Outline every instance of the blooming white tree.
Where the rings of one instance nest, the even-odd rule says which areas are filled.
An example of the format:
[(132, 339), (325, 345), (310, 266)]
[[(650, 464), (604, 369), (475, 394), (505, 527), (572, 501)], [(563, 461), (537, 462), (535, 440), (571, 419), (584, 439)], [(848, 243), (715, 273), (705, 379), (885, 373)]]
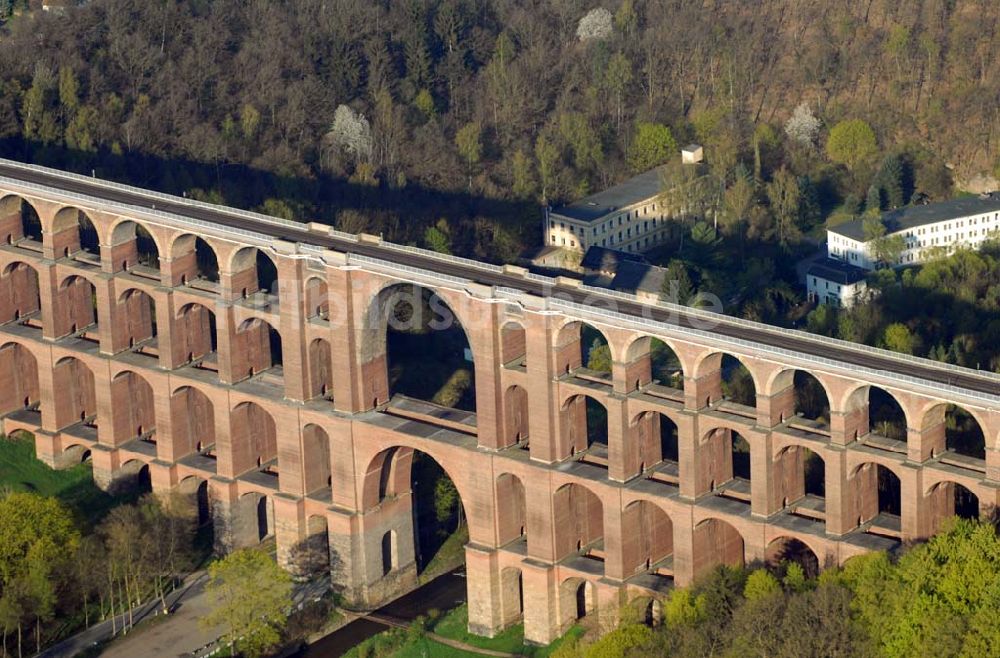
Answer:
[(333, 143), (360, 161), (367, 161), (371, 158), (373, 145), (371, 128), (369, 122), (365, 117), (346, 105), (341, 104), (336, 110), (329, 135)]
[(786, 123), (784, 127), (786, 134), (793, 140), (807, 146), (815, 146), (817, 142), (822, 121), (814, 116), (808, 103), (804, 102), (794, 109), (792, 115)]
[(613, 32), (613, 17), (610, 10), (601, 7), (593, 9), (589, 12), (579, 21), (576, 36), (582, 41), (586, 41), (594, 39), (604, 39), (610, 37)]

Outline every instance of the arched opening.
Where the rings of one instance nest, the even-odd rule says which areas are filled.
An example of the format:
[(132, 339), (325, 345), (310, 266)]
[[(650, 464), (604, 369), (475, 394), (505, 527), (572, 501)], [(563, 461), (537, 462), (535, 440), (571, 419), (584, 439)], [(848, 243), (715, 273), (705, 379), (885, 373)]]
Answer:
[(679, 450), (677, 425), (670, 417), (658, 412), (648, 411), (639, 414), (632, 422), (632, 434), (638, 445), (638, 457), (641, 469), (656, 470), (656, 479), (663, 479), (677, 485)]
[(729, 523), (715, 518), (711, 518), (700, 522), (695, 527), (693, 537), (693, 571), (696, 578), (709, 571), (719, 565), (742, 567), (745, 561), (744, 546), (744, 541), (739, 531)]
[(258, 492), (250, 492), (240, 496), (233, 510), (233, 527), (231, 531), (234, 547), (239, 548), (258, 544), (266, 538), (274, 534), (275, 526), (274, 506), (271, 497)]
[(468, 337), (457, 317), (443, 299), (428, 289), (414, 285), (402, 284), (382, 289), (372, 307), (365, 353), (371, 354), (373, 365), (379, 361), (379, 354), (385, 354), (386, 372), (384, 387), (378, 378), (379, 367), (372, 368), (373, 376), (366, 384), (373, 401), (378, 404), (397, 394), (436, 405), (475, 412), (475, 367)]
[(275, 263), (263, 250), (252, 247), (246, 247), (236, 252), (232, 260), (232, 288), (240, 297), (247, 298), (258, 293), (278, 296), (277, 275), (277, 269)]
[(75, 444), (64, 448), (60, 462), (64, 465), (84, 463), (91, 459), (91, 450), (83, 445)]
[(382, 576), (387, 575), (397, 566), (398, 562), (395, 539), (396, 535), (395, 531), (389, 531), (383, 534), (381, 541), (381, 552)]
[(527, 523), (525, 490), (522, 481), (515, 475), (506, 473), (500, 475), (496, 481), (497, 519), (497, 529), (499, 544), (504, 545), (517, 540), (526, 539)]
[(702, 359), (696, 370), (695, 394), (699, 406), (707, 406), (725, 400), (728, 411), (756, 419), (756, 384), (751, 373), (745, 364), (735, 356), (725, 353), (715, 352)]
[(331, 496), (332, 477), (330, 443), (328, 435), (320, 426), (313, 424), (307, 424), (302, 430), (304, 474), (303, 472), (305, 491), (308, 495), (319, 496), (328, 501)]
[(137, 460), (131, 460), (123, 463), (116, 477), (112, 488), (114, 495), (127, 495), (137, 497), (152, 491), (150, 470), (148, 464)]
[(789, 563), (795, 563), (799, 565), (807, 578), (814, 578), (819, 575), (820, 567), (820, 562), (815, 552), (799, 539), (788, 537), (778, 537), (768, 545), (766, 553), (766, 561), (770, 567), (778, 569)]
[(216, 437), (214, 405), (207, 395), (195, 388), (187, 386), (176, 389), (170, 399), (172, 439), (174, 443), (173, 452), (175, 459), (197, 452), (213, 456)]
[(506, 567), (501, 570), (500, 577), (500, 589), (501, 621), (504, 628), (520, 621), (523, 616), (523, 606), (524, 598), (522, 573), (520, 569), (512, 567)]
[(698, 489), (702, 491), (716, 491), (721, 495), (749, 503), (750, 499), (752, 474), (751, 469), (751, 448), (747, 440), (736, 431), (728, 428), (717, 428), (708, 432), (703, 440), (701, 481)]
[(573, 622), (580, 620), (593, 613), (597, 610), (597, 599), (594, 584), (588, 581), (575, 578), (564, 581), (560, 588), (561, 608), (564, 612), (563, 627)]
[(871, 522), (873, 532), (887, 533), (897, 537), (900, 530), (901, 498), (901, 484), (898, 475), (888, 468), (880, 464), (869, 462), (856, 467), (848, 489), (854, 497), (854, 508), (859, 526)]
[(275, 368), (273, 375), (281, 378), (282, 352), (281, 337), (277, 330), (267, 322), (258, 318), (251, 318), (240, 325), (234, 335), (232, 357), (232, 366), (233, 378), (238, 381)]
[(305, 286), (306, 317), (324, 320), (329, 319), (329, 301), (328, 286), (325, 280), (319, 277), (314, 276), (307, 279)]
[(847, 400), (845, 431), (849, 439), (864, 439), (866, 443), (870, 443), (875, 446), (902, 452), (906, 451), (907, 430), (908, 426), (906, 415), (898, 401), (890, 394), (881, 388), (870, 386), (862, 386), (854, 391)]
[(721, 383), (723, 395), (728, 401), (749, 407), (756, 407), (756, 387), (752, 376), (748, 368), (739, 359), (727, 354), (721, 358)]
[(310, 515), (306, 521), (306, 538), (293, 548), (290, 561), (297, 575), (319, 577), (330, 572), (331, 561), (328, 526), (326, 517), (321, 515)]
[(622, 559), (625, 570), (626, 577), (632, 574), (657, 570), (660, 563), (672, 554), (673, 538), (673, 529), (671, 519), (662, 509), (650, 502), (641, 500), (630, 503), (622, 512)]
[(273, 488), (278, 489), (279, 479), (276, 426), (271, 414), (255, 402), (243, 402), (236, 406), (231, 413), (231, 447), (234, 473), (241, 474), (250, 471), (258, 471), (263, 475), (273, 477)]
[(63, 280), (59, 286), (57, 303), (54, 305), (56, 318), (56, 335), (63, 336), (70, 334), (80, 334), (84, 338), (93, 331), (96, 341), (96, 332), (98, 325), (97, 303), (95, 288), (88, 280), (80, 276), (72, 275)]
[(527, 391), (521, 385), (510, 385), (504, 393), (504, 410), (505, 414), (504, 425), (504, 445), (512, 445), (517, 444), (526, 445), (529, 437), (529, 428), (528, 415), (529, 411)]
[(333, 373), (330, 343), (324, 339), (317, 338), (310, 343), (308, 348), (309, 378), (309, 398), (321, 397), (329, 400), (333, 400)]
[(560, 559), (577, 552), (590, 561), (598, 561), (603, 568), (603, 504), (598, 496), (582, 485), (571, 483), (561, 487), (553, 494), (555, 545), (556, 558)]
[(216, 285), (219, 281), (219, 267), (216, 252), (205, 240), (192, 234), (185, 234), (174, 241), (172, 249), (171, 280), (171, 285), (190, 285), (212, 291), (217, 291)]
[(516, 322), (506, 322), (501, 329), (501, 361), (505, 367), (512, 368), (526, 368), (526, 333), (524, 328)]
[(632, 390), (650, 385), (646, 392), (672, 399), (682, 400), (684, 383), (682, 366), (679, 358), (673, 349), (659, 338), (641, 337), (632, 342), (626, 352), (626, 378), (628, 389)]
[(195, 303), (183, 305), (177, 314), (172, 340), (175, 360), (182, 363), (197, 363), (207, 369), (218, 372), (217, 353), (217, 335), (215, 314), (206, 306)]
[[(395, 529), (398, 533), (392, 537), (391, 569), (414, 569), (418, 573), (422, 573), (442, 550), (458, 550), (468, 542), (468, 530), (463, 499), (454, 481), (431, 455), (408, 447), (394, 447), (382, 451), (373, 458), (366, 472), (362, 502), (365, 510), (378, 510), (380, 522)], [(402, 533), (402, 528), (411, 528), (412, 532)], [(383, 543), (383, 558), (387, 555)]]
[(196, 521), (199, 528), (211, 526), (211, 504), (208, 483), (205, 479), (197, 476), (190, 476), (180, 481), (177, 489), (181, 501), (188, 506), (189, 513)]
[(793, 384), (795, 395), (795, 414), (808, 420), (812, 420), (823, 426), (829, 426), (830, 418), (830, 401), (825, 389), (819, 380), (807, 371), (798, 370), (794, 372)]
[(142, 276), (147, 274), (150, 278), (158, 279), (160, 264), (159, 249), (155, 240), (145, 227), (133, 221), (123, 221), (116, 225), (112, 232), (111, 241), (111, 255), (114, 271), (130, 270), (135, 274)]
[(84, 212), (77, 208), (69, 207), (62, 209), (55, 214), (53, 222), (52, 235), (53, 246), (57, 257), (73, 257), (90, 263), (99, 264), (101, 256), (99, 235), (92, 221)]
[(783, 508), (791, 508), (791, 512), (818, 520), (825, 520), (825, 462), (819, 455), (804, 446), (794, 445), (782, 449), (775, 459), (776, 494), (780, 503)]
[(15, 322), (22, 322), (32, 318), (40, 319), (41, 309), (40, 291), (38, 274), (34, 268), (22, 262), (16, 262), (8, 265), (0, 276), (0, 323)]
[(556, 335), (555, 355), (557, 374), (573, 374), (580, 377), (606, 383), (610, 382), (612, 366), (612, 357), (607, 339), (602, 332), (588, 324), (578, 321), (565, 324)]
[(0, 347), (0, 414), (4, 415), (17, 410), (34, 410), (38, 408), (40, 401), (39, 375), (36, 357), (27, 349), (18, 343), (6, 343)]
[(118, 303), (118, 313), (115, 328), (119, 332), (118, 344), (126, 346), (130, 349), (138, 347), (154, 347), (150, 343), (156, 338), (157, 332), (155, 303), (152, 297), (139, 289), (129, 289), (120, 296)]
[[(25, 200), (17, 196), (8, 196), (0, 199), (0, 240), (6, 244), (16, 244), (40, 250), (43, 241), (41, 221), (34, 207)], [(35, 244), (25, 244), (26, 242)]]
[(985, 460), (986, 446), (984, 433), (980, 424), (973, 415), (961, 407), (951, 404), (940, 404), (932, 407), (925, 413), (922, 428), (923, 440), (931, 442), (934, 447), (932, 451), (934, 455), (940, 455), (942, 447), (949, 452), (961, 457), (973, 460)]
[(124, 371), (115, 376), (111, 383), (111, 392), (113, 404), (112, 410), (114, 421), (114, 435), (120, 442), (136, 439), (155, 444), (156, 421), (153, 390), (146, 380), (133, 371)]
[(58, 428), (63, 428), (76, 423), (83, 423), (90, 426), (96, 426), (97, 408), (94, 377), (92, 371), (79, 359), (72, 357), (65, 357), (57, 362), (53, 369), (55, 400), (54, 406)]
[(567, 457), (571, 457), (581, 452), (588, 452), (586, 459), (600, 465), (607, 466), (608, 448), (608, 424), (607, 411), (603, 404), (588, 395), (574, 395), (565, 401), (561, 410), (561, 424)]
[(925, 503), (929, 509), (930, 526), (928, 530), (928, 534), (936, 533), (946, 519), (955, 516), (966, 519), (979, 519), (981, 514), (980, 503), (978, 496), (966, 487), (958, 483), (950, 481), (942, 481), (932, 486), (928, 493)]

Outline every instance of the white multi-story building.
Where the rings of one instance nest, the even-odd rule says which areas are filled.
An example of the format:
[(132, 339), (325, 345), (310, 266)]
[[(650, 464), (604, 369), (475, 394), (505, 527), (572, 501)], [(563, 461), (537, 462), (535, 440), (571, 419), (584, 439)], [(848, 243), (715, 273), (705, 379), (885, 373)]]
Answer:
[(671, 214), (660, 199), (662, 166), (636, 176), (620, 184), (567, 205), (545, 212), (545, 244), (552, 246), (585, 252), (592, 245), (631, 253), (640, 253), (676, 236), (671, 232), (681, 230), (670, 220)]
[(866, 297), (867, 292), (866, 271), (837, 259), (827, 258), (812, 264), (806, 272), (807, 296), (809, 300), (838, 307), (849, 308)]
[[(907, 207), (883, 213), (881, 217), (887, 236), (900, 235), (904, 240), (905, 247), (896, 265), (904, 265), (921, 262), (934, 255), (951, 253), (959, 247), (978, 248), (983, 241), (1000, 231), (1000, 192), (930, 204)], [(863, 220), (857, 219), (828, 229), (827, 234), (828, 255), (864, 269), (875, 269), (876, 265), (870, 242), (865, 240)]]

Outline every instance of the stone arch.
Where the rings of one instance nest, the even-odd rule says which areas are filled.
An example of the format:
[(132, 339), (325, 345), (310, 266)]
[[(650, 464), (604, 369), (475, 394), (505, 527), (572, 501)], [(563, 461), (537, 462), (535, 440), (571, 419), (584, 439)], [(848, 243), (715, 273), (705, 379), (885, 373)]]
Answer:
[(260, 291), (268, 292), (273, 295), (278, 295), (278, 280), (276, 263), (266, 250), (248, 246), (235, 251), (229, 260), (229, 270), (231, 274), (231, 288), (239, 296), (245, 298)]
[(756, 393), (763, 390), (756, 373), (744, 359), (736, 355), (720, 351), (712, 351), (701, 356), (694, 362), (692, 378), (697, 382), (696, 398), (698, 406), (703, 407), (724, 399), (749, 407), (756, 406)]
[(514, 624), (522, 619), (524, 606), (523, 575), (520, 568), (514, 567), (503, 567), (500, 573), (500, 606), (501, 623), (504, 628)]
[(305, 283), (305, 290), (306, 318), (316, 318), (324, 320), (329, 319), (330, 307), (328, 287), (326, 280), (319, 276), (309, 276)]
[(920, 432), (925, 446), (929, 444), (931, 457), (939, 455), (946, 450), (972, 459), (985, 460), (986, 448), (985, 424), (974, 411), (970, 411), (959, 405), (947, 403), (932, 403), (925, 407), (921, 415)]
[(499, 546), (527, 537), (527, 518), (525, 489), (523, 483), (519, 477), (510, 473), (503, 473), (496, 478), (495, 499), (497, 503), (497, 533)]
[(572, 320), (563, 324), (555, 334), (554, 356), (557, 375), (568, 374), (582, 368), (586, 368), (589, 374), (610, 380), (613, 357), (611, 345), (605, 333), (584, 321)]
[(94, 376), (89, 367), (82, 361), (74, 357), (65, 357), (57, 361), (53, 369), (53, 379), (55, 395), (54, 406), (57, 418), (56, 426), (60, 429), (79, 422), (96, 426), (97, 414), (96, 392)]
[(682, 392), (684, 387), (684, 369), (682, 361), (672, 345), (667, 341), (649, 336), (638, 336), (628, 344), (624, 352), (627, 390), (631, 391), (652, 383)]
[(665, 462), (676, 464), (679, 458), (679, 431), (676, 422), (669, 415), (656, 411), (644, 411), (636, 415), (630, 424), (630, 435), (629, 440), (637, 442), (640, 462), (640, 472), (655, 465)]
[(508, 367), (526, 367), (526, 330), (518, 321), (508, 320), (502, 326), (500, 330), (500, 349), (501, 363)]
[(255, 491), (243, 494), (237, 501), (232, 516), (234, 526), (232, 530), (233, 542), (236, 548), (255, 545), (275, 533), (275, 521), (273, 501), (270, 496)]
[(392, 572), (399, 564), (398, 551), (398, 544), (395, 530), (390, 530), (383, 534), (380, 542), (381, 550), (381, 555), (382, 575), (385, 576)]
[[(111, 255), (112, 269), (116, 272), (127, 270), (131, 270), (137, 266), (151, 270), (160, 271), (160, 245), (155, 236), (141, 223), (128, 219), (121, 219), (112, 226), (110, 233)], [(137, 273), (141, 273), (141, 268)]]
[(751, 444), (738, 431), (724, 427), (718, 427), (708, 431), (702, 438), (701, 446), (702, 456), (700, 460), (702, 469), (700, 474), (699, 491), (712, 491), (734, 481), (747, 483), (747, 488), (752, 479), (751, 466)]
[(624, 572), (627, 577), (633, 574), (653, 569), (655, 565), (673, 554), (673, 526), (669, 515), (657, 505), (645, 500), (637, 500), (630, 503), (624, 508), (621, 519), (622, 533), (622, 557)]
[(81, 332), (89, 328), (98, 328), (98, 321), (96, 291), (94, 285), (84, 277), (76, 275), (71, 275), (64, 278), (59, 284), (57, 301), (55, 305), (55, 334), (59, 336)]
[(150, 467), (146, 462), (136, 459), (125, 461), (115, 475), (115, 479), (110, 489), (115, 494), (129, 493), (136, 494), (152, 492), (152, 487)]
[(188, 511), (199, 527), (209, 524), (212, 518), (212, 504), (210, 490), (207, 479), (194, 475), (183, 478), (177, 485), (177, 491), (181, 499), (188, 507)]
[(330, 443), (329, 436), (323, 428), (318, 425), (310, 423), (304, 426), (302, 432), (303, 477), (305, 494), (317, 492), (331, 493), (332, 477)]
[(596, 457), (607, 456), (609, 435), (607, 410), (603, 403), (591, 396), (583, 394), (575, 394), (567, 398), (560, 407), (560, 422), (564, 445), (567, 451), (566, 457), (571, 457), (577, 453), (593, 449)]
[(701, 521), (695, 526), (693, 536), (693, 571), (695, 579), (719, 565), (742, 567), (745, 563), (744, 539), (739, 531), (731, 524), (718, 518), (711, 517)]
[(40, 247), (43, 240), (43, 233), (41, 221), (35, 207), (25, 199), (16, 195), (8, 195), (0, 198), (0, 242), (7, 244), (16, 244), (26, 240), (33, 241)]
[(73, 464), (81, 464), (91, 459), (92, 454), (90, 448), (81, 444), (75, 444), (67, 446), (63, 451), (60, 461), (63, 465)]
[(202, 360), (211, 362), (212, 368), (217, 370), (215, 363), (215, 357), (217, 346), (217, 332), (215, 315), (207, 306), (196, 303), (187, 303), (176, 314), (174, 329), (171, 337), (175, 353), (175, 359), (181, 363), (189, 363)]
[(328, 523), (325, 515), (314, 514), (307, 516), (305, 538), (292, 548), (290, 560), (291, 565), (296, 575), (317, 577), (330, 572), (331, 566), (331, 558)]
[(591, 581), (577, 577), (572, 577), (563, 581), (559, 587), (560, 628), (564, 631), (571, 625), (577, 621), (598, 612), (598, 599), (595, 585)]
[(776, 498), (781, 507), (785, 508), (809, 496), (825, 500), (825, 461), (822, 456), (806, 446), (796, 444), (782, 447), (774, 459), (774, 476)]
[[(364, 376), (363, 386), (366, 405), (373, 407), (387, 402), (392, 395), (397, 393), (451, 407), (475, 411), (475, 375), (477, 347), (455, 307), (462, 300), (449, 293), (414, 284), (395, 283), (381, 288), (370, 303), (364, 316), (359, 346)], [(424, 354), (420, 369), (406, 366), (407, 354)], [(471, 364), (466, 358), (466, 349), (473, 356)]]
[(874, 462), (864, 462), (853, 469), (848, 480), (847, 489), (853, 514), (852, 518), (858, 526), (865, 524), (882, 515), (892, 518), (899, 517), (902, 509), (901, 480), (898, 473), (888, 466)]
[(316, 338), (310, 342), (308, 349), (309, 383), (308, 398), (321, 397), (332, 400), (334, 387), (331, 349), (329, 341), (322, 338)]
[(89, 255), (90, 259), (100, 261), (101, 255), (101, 241), (99, 232), (92, 218), (84, 211), (78, 208), (69, 206), (62, 208), (53, 215), (52, 226), (52, 236), (54, 251), (57, 257), (66, 257), (82, 254)]
[(503, 445), (525, 444), (529, 437), (529, 407), (527, 390), (521, 386), (515, 384), (507, 387), (504, 393), (504, 430)]
[(133, 371), (128, 370), (117, 373), (111, 380), (111, 395), (114, 424), (114, 436), (120, 441), (135, 439), (149, 440), (155, 443), (156, 420), (155, 415), (154, 392), (149, 383), (140, 375)]
[(802, 369), (788, 368), (774, 373), (767, 385), (767, 394), (770, 406), (772, 420), (775, 424), (788, 421), (794, 417), (798, 417), (816, 422), (820, 425), (829, 428), (831, 415), (831, 404), (832, 398), (826, 384), (814, 374)]
[(192, 453), (200, 453), (213, 448), (216, 442), (216, 433), (214, 404), (208, 396), (197, 388), (190, 386), (183, 386), (174, 390), (170, 399), (171, 421), (171, 435), (173, 443), (173, 453), (175, 460)]
[(143, 291), (136, 288), (130, 288), (120, 295), (118, 301), (118, 321), (113, 325), (116, 332), (117, 344), (130, 348), (152, 340), (157, 336), (156, 311), (155, 302), (153, 298)]
[(803, 570), (807, 578), (814, 578), (818, 576), (821, 566), (818, 552), (804, 540), (796, 537), (780, 536), (771, 541), (768, 545), (765, 554), (765, 560), (771, 568), (780, 567), (783, 563), (792, 562), (798, 564)]
[(239, 474), (254, 470), (259, 470), (277, 473), (278, 464), (277, 437), (275, 421), (269, 412), (255, 402), (246, 401), (237, 405), (231, 412), (231, 448), (234, 474)]
[(219, 283), (219, 263), (216, 249), (206, 240), (193, 234), (180, 234), (174, 238), (170, 246), (171, 268), (171, 285), (188, 285), (200, 281), (211, 283)]
[(949, 480), (942, 480), (930, 486), (922, 503), (928, 522), (927, 534), (933, 534), (939, 531), (944, 521), (950, 517), (955, 516), (968, 519), (979, 519), (981, 515), (981, 502), (976, 493), (960, 483)]
[(845, 433), (848, 440), (860, 439), (871, 433), (888, 439), (905, 443), (907, 439), (907, 429), (913, 426), (906, 407), (891, 393), (880, 387), (862, 384), (846, 393), (842, 407), (845, 418)]
[(282, 364), (282, 346), (280, 333), (268, 322), (259, 318), (250, 318), (239, 325), (233, 337), (232, 362), (232, 371), (234, 380), (245, 379)]
[(0, 276), (0, 324), (15, 321), (21, 321), (41, 314), (41, 302), (39, 278), (38, 273), (34, 267), (24, 262), (18, 261), (7, 265)]
[(22, 345), (15, 342), (9, 342), (0, 346), (0, 414), (5, 414), (21, 409), (33, 409), (39, 406), (41, 398), (40, 393), (38, 363), (33, 353)]
[(575, 552), (585, 552), (604, 536), (603, 519), (603, 504), (599, 496), (583, 485), (574, 483), (561, 486), (553, 495), (555, 547), (556, 558), (561, 559)]

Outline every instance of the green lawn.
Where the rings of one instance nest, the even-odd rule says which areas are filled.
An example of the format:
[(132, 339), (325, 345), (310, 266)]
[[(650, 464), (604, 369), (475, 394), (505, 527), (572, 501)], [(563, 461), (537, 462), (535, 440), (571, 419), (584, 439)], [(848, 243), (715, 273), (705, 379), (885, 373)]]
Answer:
[(25, 438), (12, 439), (0, 435), (0, 490), (31, 491), (43, 496), (57, 498), (69, 507), (79, 522), (89, 531), (111, 508), (124, 501), (99, 490), (93, 483), (91, 463), (80, 464), (65, 470), (54, 470), (35, 458), (33, 439)]
[[(519, 624), (507, 629), (494, 638), (485, 638), (469, 634), (467, 630), (467, 606), (463, 604), (431, 623), (429, 629), (432, 633), (476, 647), (536, 658), (546, 658), (564, 642), (578, 637), (584, 633), (580, 626), (574, 626), (562, 637), (545, 647), (527, 646), (523, 643), (523, 625)], [(480, 658), (483, 654), (457, 649), (444, 645), (425, 635), (418, 636), (399, 629), (384, 632), (365, 641), (345, 654), (348, 658), (358, 658), (368, 656), (382, 656), (386, 658), (426, 658), (430, 656), (448, 658)]]
[(463, 564), (465, 559), (465, 546), (468, 541), (468, 525), (464, 525), (448, 537), (441, 545), (418, 577), (419, 583), (423, 584)]

